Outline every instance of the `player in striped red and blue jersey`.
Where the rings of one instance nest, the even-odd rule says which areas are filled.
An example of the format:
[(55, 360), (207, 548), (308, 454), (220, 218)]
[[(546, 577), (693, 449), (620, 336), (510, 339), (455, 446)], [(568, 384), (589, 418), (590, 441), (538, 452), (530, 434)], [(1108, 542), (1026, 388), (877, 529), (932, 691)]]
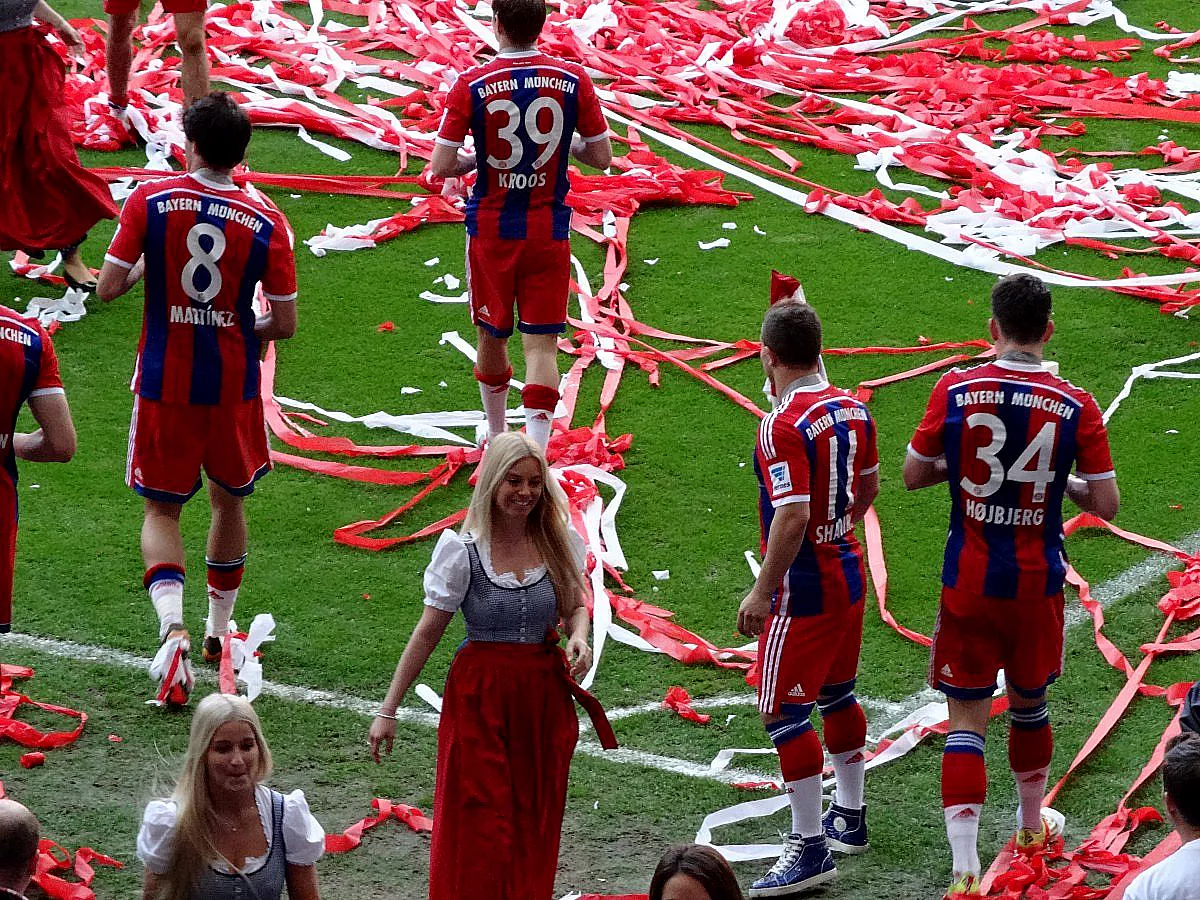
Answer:
[[(252, 132), (248, 116), (227, 94), (213, 93), (188, 107), (183, 122), (188, 142), (190, 173), (142, 184), (127, 200), (100, 278), (99, 294), (106, 302), (123, 294), (145, 277), (145, 307), (133, 385), (135, 394), (126, 479), (146, 503), (141, 545), (146, 568), (144, 581), (159, 617), (162, 654), (172, 655), (154, 671), (178, 673), (177, 684), (161, 683), (158, 700), (177, 705), (186, 701), (191, 679), (186, 659), (190, 643), (183, 616), (184, 552), (179, 529), (181, 506), (199, 490), (206, 472), (213, 515), (207, 545), (209, 611), (204, 658), (217, 660), (245, 567), (246, 531), (243, 501), (270, 466), (260, 387), (259, 355), (263, 342), (291, 337), (296, 328), (296, 283), (291, 229), (280, 210), (251, 187), (235, 185), (230, 173), (243, 159)], [(253, 305), (260, 283), (267, 313), (256, 315)]]
[[(864, 405), (827, 381), (820, 365), (821, 329), (817, 315), (807, 303), (789, 300), (773, 304), (764, 321), (762, 359), (778, 405), (760, 424), (755, 460), (763, 541), (763, 564), (755, 584), (739, 608), (738, 627), (745, 634), (759, 636), (759, 712), (779, 755), (792, 813), (792, 830), (778, 863), (750, 889), (750, 897), (776, 897), (799, 892), (830, 880), (837, 873), (829, 850), (858, 853), (867, 849), (863, 786), (866, 719), (853, 693), (861, 644), (866, 585), (863, 552), (853, 529), (878, 494), (878, 462), (875, 425)], [(838, 784), (835, 801), (823, 818), (821, 809), (823, 750), (809, 719), (815, 705), (819, 709)]]
[[(76, 441), (74, 427), (60, 377), (58, 362), (50, 336), (36, 320), (27, 319), (10, 309), (0, 305), (0, 634), (10, 631), (18, 513), (16, 460), (51, 462), (66, 462), (74, 455)], [(21, 407), (27, 403), (40, 428), (32, 433), (15, 433), (15, 426)]]
[[(508, 388), (512, 373), (506, 345), (515, 328), (521, 331), (526, 361), (526, 386), (522, 393), (528, 433), (545, 448), (558, 398), (557, 336), (565, 330), (570, 276), (570, 221), (568, 166), (570, 156), (600, 169), (608, 166), (612, 157), (605, 120), (589, 76), (582, 66), (539, 53), (535, 45), (547, 15), (543, 0), (497, 0), (492, 4), (500, 53), (493, 61), (461, 74), (449, 92), (430, 167), (435, 177), (448, 178), (479, 169), (466, 209), (467, 247), (467, 281), (472, 317), (479, 339), (476, 373), (490, 434), (504, 432)], [(461, 151), (468, 134), (474, 139), (474, 153)]]
[(929, 669), (930, 684), (948, 696), (950, 729), (943, 758), (942, 789), (946, 826), (953, 853), (952, 895), (978, 892), (980, 868), (976, 845), (980, 809), (985, 795), (984, 739), (999, 669), (1004, 669), (1012, 719), (1008, 754), (1019, 792), (1017, 847), (1026, 851), (1044, 846), (1060, 825), (1056, 814), (1041, 809), (1053, 744), (1045, 691), (1062, 670), (1065, 559), (1062, 514), (1063, 497), (1106, 519), (1115, 514), (1119, 499), (1106, 431), (1094, 397), (1056, 375), (1043, 361), (1043, 348), (1053, 333), (1050, 292), (1038, 278), (1023, 274), (1003, 278), (993, 290), (990, 329), (998, 359), (974, 368), (952, 370), (939, 380), (911, 443), (903, 474), (909, 490), (948, 481), (951, 498), (950, 526), (942, 570), (943, 586)]

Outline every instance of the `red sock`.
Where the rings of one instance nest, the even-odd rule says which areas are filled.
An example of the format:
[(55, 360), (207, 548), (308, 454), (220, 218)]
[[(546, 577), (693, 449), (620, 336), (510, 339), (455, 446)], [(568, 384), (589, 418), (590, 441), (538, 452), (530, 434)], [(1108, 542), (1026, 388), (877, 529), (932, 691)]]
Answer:
[(860, 705), (855, 701), (830, 713), (822, 712), (823, 729), (826, 746), (831, 754), (843, 753), (862, 748), (866, 743), (867, 723), (865, 715)]
[(1014, 709), (1011, 713), (1011, 725), (1009, 733), (1008, 754), (1012, 770), (1019, 773), (1035, 771), (1049, 766), (1053, 752), (1053, 735), (1046, 704), (1028, 709)]
[(984, 740), (982, 736), (970, 731), (953, 731), (948, 735), (942, 763), (941, 783), (943, 807), (983, 803), (986, 795), (986, 768), (983, 752)]
[(824, 756), (820, 741), (815, 731), (810, 728), (802, 733), (788, 739), (777, 747), (783, 777), (786, 782), (790, 782), (820, 774), (823, 770)]

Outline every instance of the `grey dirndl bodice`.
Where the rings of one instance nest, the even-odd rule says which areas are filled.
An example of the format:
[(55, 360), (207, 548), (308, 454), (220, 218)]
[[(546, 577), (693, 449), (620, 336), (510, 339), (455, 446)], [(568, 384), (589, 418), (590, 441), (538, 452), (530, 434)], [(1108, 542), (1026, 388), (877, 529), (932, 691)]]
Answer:
[(192, 900), (280, 900), (286, 882), (286, 847), (283, 832), (284, 794), (271, 790), (272, 812), (272, 836), (267, 860), (258, 871), (248, 874), (226, 874), (206, 865), (198, 885), (191, 893)]
[(548, 572), (540, 579), (527, 587), (509, 588), (498, 586), (489, 578), (473, 540), (466, 543), (471, 569), (470, 582), (461, 607), (466, 623), (468, 639), (472, 641), (538, 644), (544, 642), (547, 630), (556, 626), (558, 619), (557, 600), (552, 581)]

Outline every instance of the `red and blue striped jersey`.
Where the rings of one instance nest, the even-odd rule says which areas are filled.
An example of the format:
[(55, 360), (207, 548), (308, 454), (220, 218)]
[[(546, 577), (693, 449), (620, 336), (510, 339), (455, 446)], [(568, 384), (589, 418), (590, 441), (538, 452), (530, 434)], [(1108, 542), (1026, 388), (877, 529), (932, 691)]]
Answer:
[(569, 185), (567, 172), (572, 136), (577, 130), (585, 142), (599, 141), (607, 135), (607, 126), (590, 78), (581, 66), (533, 51), (503, 51), (494, 61), (461, 74), (449, 91), (436, 142), (447, 146), (460, 147), (469, 132), (473, 137), (479, 172), (465, 211), (467, 231), (470, 236), (509, 239), (561, 240), (569, 238), (571, 210), (566, 201)]
[(50, 336), (36, 320), (25, 318), (7, 307), (0, 306), (0, 457), (3, 461), (2, 470), (13, 486), (18, 482), (13, 440), (17, 417), (22, 406), (30, 397), (63, 392), (58, 362)]
[(1066, 571), (1062, 511), (1067, 479), (1073, 467), (1084, 480), (1115, 478), (1106, 430), (1094, 397), (1035, 363), (1002, 359), (976, 367), (949, 371), (936, 384), (923, 419), (909, 446), (910, 453), (927, 462), (945, 455), (952, 506), (942, 577), (944, 585), (987, 597), (1031, 599), (1055, 595), (1062, 590)]
[(125, 202), (118, 229), (105, 260), (129, 268), (145, 255), (145, 307), (133, 389), (147, 400), (208, 406), (238, 402), (258, 397), (260, 341), (254, 331), (256, 319), (252, 306), (259, 282), (268, 302), (292, 302), (297, 297), (292, 231), (282, 212), (251, 186), (240, 187), (204, 171), (143, 183)]
[(775, 511), (789, 503), (808, 503), (809, 517), (803, 543), (780, 588), (773, 594), (772, 613), (808, 617), (845, 608), (861, 601), (865, 594), (865, 571), (862, 548), (856, 536), (851, 510), (861, 478), (879, 469), (875, 425), (865, 405), (818, 376), (792, 384), (776, 407), (760, 424), (754, 464), (759, 487), (762, 548), (764, 556)]

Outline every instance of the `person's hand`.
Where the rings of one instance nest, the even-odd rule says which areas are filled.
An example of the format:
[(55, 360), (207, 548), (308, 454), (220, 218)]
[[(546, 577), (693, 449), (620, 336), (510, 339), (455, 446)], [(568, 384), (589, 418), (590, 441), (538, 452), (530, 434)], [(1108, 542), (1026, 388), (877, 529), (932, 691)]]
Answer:
[(368, 739), (371, 756), (377, 764), (382, 762), (381, 755), (381, 748), (390, 756), (392, 752), (396, 729), (396, 723), (393, 719), (389, 719), (382, 716), (376, 716), (371, 725)]
[(568, 641), (566, 647), (566, 654), (570, 669), (571, 677), (577, 681), (589, 671), (592, 661), (592, 652), (585, 638), (572, 637)]
[(749, 592), (743, 600), (738, 610), (737, 629), (741, 634), (750, 637), (755, 637), (763, 631), (765, 620), (770, 611), (770, 596), (762, 593), (756, 587)]
[(83, 59), (85, 54), (84, 46), (80, 35), (76, 29), (68, 22), (64, 20), (55, 29), (58, 34), (64, 42), (72, 56), (78, 59)]

